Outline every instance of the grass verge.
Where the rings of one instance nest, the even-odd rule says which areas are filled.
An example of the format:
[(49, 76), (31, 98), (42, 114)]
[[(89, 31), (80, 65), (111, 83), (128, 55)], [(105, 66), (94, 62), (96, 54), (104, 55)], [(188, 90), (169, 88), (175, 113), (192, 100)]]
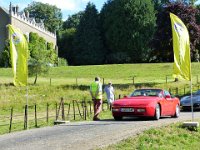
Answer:
[(194, 131), (192, 131), (186, 128), (183, 128), (181, 123), (177, 123), (175, 124), (167, 125), (167, 126), (159, 128), (153, 129), (148, 130), (137, 136), (132, 137), (124, 140), (120, 142), (115, 145), (111, 145), (105, 148), (102, 149), (105, 150), (119, 150), (123, 149), (130, 150), (147, 150), (145, 149), (152, 150), (158, 149), (161, 150), (175, 150), (173, 149), (180, 150), (187, 150), (191, 149), (195, 150), (199, 150), (200, 142), (199, 144), (200, 134), (200, 130)]

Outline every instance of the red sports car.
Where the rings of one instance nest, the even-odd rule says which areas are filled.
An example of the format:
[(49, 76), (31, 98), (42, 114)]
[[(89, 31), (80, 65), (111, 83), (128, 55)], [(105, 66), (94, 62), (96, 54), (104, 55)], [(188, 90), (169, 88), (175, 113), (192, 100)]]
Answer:
[(125, 116), (147, 117), (151, 117), (156, 120), (157, 120), (162, 116), (166, 116), (179, 117), (180, 113), (180, 102), (178, 98), (176, 97), (172, 97), (168, 91), (160, 89), (136, 89), (130, 96), (119, 99), (115, 101), (114, 102), (112, 106), (112, 114), (115, 120), (120, 120)]

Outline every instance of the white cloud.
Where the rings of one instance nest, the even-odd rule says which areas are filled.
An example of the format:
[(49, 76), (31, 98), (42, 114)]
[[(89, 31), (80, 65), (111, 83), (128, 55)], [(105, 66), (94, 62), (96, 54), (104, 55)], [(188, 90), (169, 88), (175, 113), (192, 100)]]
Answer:
[(75, 11), (79, 10), (89, 2), (91, 0), (36, 0), (36, 1), (44, 3), (49, 3), (47, 4), (55, 5), (59, 8), (63, 10)]

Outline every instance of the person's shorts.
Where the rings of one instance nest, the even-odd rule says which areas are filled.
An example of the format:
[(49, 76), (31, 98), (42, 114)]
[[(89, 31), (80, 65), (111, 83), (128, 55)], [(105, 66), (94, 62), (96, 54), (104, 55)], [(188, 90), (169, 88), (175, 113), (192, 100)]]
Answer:
[(107, 99), (108, 103), (108, 104), (112, 104), (114, 101), (114, 99)]

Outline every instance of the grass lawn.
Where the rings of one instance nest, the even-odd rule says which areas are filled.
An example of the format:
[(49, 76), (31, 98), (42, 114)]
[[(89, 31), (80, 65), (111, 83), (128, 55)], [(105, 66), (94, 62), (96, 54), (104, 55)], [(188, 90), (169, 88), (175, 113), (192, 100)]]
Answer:
[(145, 149), (152, 150), (158, 149), (161, 150), (188, 150), (192, 149), (195, 150), (199, 150), (200, 143), (199, 142), (200, 134), (200, 130), (196, 131), (191, 131), (186, 128), (182, 127), (181, 123), (176, 123), (178, 124), (173, 124), (160, 128), (152, 129), (145, 131), (141, 134), (135, 137), (132, 137), (122, 141), (115, 145), (112, 145), (102, 149), (107, 150), (119, 150), (123, 149), (130, 150), (147, 150)]

